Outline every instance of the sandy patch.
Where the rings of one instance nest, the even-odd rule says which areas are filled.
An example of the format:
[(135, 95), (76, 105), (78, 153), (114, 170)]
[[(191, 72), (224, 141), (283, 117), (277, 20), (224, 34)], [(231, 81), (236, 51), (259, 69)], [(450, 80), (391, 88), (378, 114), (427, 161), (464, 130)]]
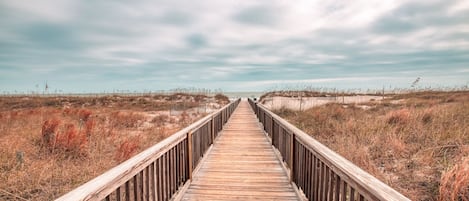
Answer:
[(284, 108), (295, 110), (305, 110), (314, 107), (323, 105), (329, 103), (333, 103), (354, 104), (363, 103), (373, 101), (380, 101), (384, 98), (381, 96), (371, 96), (365, 95), (363, 96), (350, 96), (328, 97), (305, 97), (301, 98), (295, 97), (281, 97), (279, 96), (266, 98), (262, 101), (263, 105), (267, 107), (268, 109), (273, 110), (277, 109)]

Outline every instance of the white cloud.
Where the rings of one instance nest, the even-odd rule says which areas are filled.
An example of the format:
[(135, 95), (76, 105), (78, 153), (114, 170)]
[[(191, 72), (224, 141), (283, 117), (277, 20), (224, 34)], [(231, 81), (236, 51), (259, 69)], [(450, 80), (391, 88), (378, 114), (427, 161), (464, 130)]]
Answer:
[[(448, 72), (457, 72), (461, 65), (469, 64), (469, 60), (462, 55), (469, 55), (469, 23), (464, 21), (469, 4), (463, 0), (447, 5), (441, 0), (399, 0), (315, 1), (303, 0), (292, 2), (279, 0), (269, 1), (219, 1), (203, 0), (193, 3), (185, 0), (167, 1), (157, 1), (143, 0), (131, 2), (119, 1), (107, 1), (87, 2), (75, 0), (54, 1), (50, 0), (31, 1), (20, 0), (0, 2), (8, 12), (3, 12), (4, 19), (0, 19), (0, 68), (19, 66), (33, 69), (47, 67), (54, 72), (66, 72), (61, 69), (81, 67), (95, 68), (96, 83), (100, 82), (99, 78), (108, 76), (110, 68), (118, 75), (127, 75), (129, 67), (135, 75), (129, 75), (129, 79), (157, 81), (153, 76), (167, 76), (163, 80), (175, 82), (157, 86), (171, 86), (197, 84), (203, 86), (226, 87), (226, 81), (237, 82), (236, 86), (252, 89), (255, 85), (259, 89), (278, 83), (303, 83), (333, 85), (346, 82), (346, 86), (366, 81), (377, 83), (379, 79), (399, 80), (392, 77), (382, 77), (390, 73), (414, 72), (405, 75), (414, 76), (424, 69), (434, 70), (440, 65), (444, 65)], [(46, 29), (38, 36), (29, 27), (33, 26), (40, 27), (51, 23), (57, 30)], [(77, 45), (75, 49), (61, 49), (56, 41)], [(61, 38), (62, 31), (71, 35), (60, 40), (47, 40), (48, 34)], [(22, 79), (18, 70), (18, 74), (7, 79)], [(440, 10), (434, 10), (435, 5), (442, 5)], [(42, 71), (45, 76), (50, 71)], [(415, 60), (412, 55), (419, 55)]]
[(16, 0), (14, 1), (4, 1), (3, 3), (10, 9), (14, 9), (17, 14), (23, 18), (29, 18), (29, 20), (43, 20), (51, 22), (65, 22), (71, 20), (75, 15), (74, 8), (77, 4), (77, 2), (73, 0), (35, 0), (34, 2), (26, 0)]
[(469, 12), (469, 1), (465, 0), (459, 0), (450, 7), (448, 11), (449, 14), (458, 14), (464, 12)]

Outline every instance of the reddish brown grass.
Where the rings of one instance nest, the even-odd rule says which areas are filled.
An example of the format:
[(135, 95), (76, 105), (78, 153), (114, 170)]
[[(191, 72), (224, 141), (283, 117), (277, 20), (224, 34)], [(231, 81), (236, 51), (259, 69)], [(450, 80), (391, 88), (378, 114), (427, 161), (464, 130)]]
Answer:
[(41, 130), (42, 135), (42, 138), (45, 145), (48, 146), (49, 150), (53, 150), (56, 143), (57, 132), (60, 124), (60, 120), (56, 119), (51, 119), (45, 121), (42, 126), (42, 132)]
[[(146, 148), (155, 144), (178, 130), (183, 126), (179, 115), (168, 116), (169, 110), (172, 104), (165, 95), (158, 97), (121, 97), (117, 96), (99, 97), (48, 97), (44, 98), (36, 97), (0, 97), (0, 190), (0, 200), (15, 200), (15, 196), (30, 200), (52, 200), (80, 185)], [(184, 100), (189, 101), (186, 106), (186, 122), (190, 123), (203, 115), (193, 116), (194, 111), (187, 109), (203, 103), (198, 103), (188, 95)], [(201, 97), (196, 97), (199, 102), (214, 99)], [(151, 118), (156, 114), (161, 115), (161, 118)]]
[(93, 130), (95, 126), (95, 121), (91, 119), (90, 119), (86, 121), (85, 124), (85, 130), (84, 130), (87, 137), (90, 137), (92, 134)]
[(88, 120), (92, 114), (92, 111), (84, 109), (83, 109), (79, 111), (78, 115), (80, 120), (85, 122), (88, 121)]
[(55, 148), (58, 149), (65, 151), (61, 153), (71, 154), (70, 153), (74, 156), (82, 155), (86, 155), (87, 150), (86, 150), (88, 142), (85, 133), (81, 132), (79, 132), (74, 124), (69, 123), (65, 125), (64, 126), (64, 131), (58, 135), (57, 135)]
[(138, 137), (133, 137), (135, 138), (130, 138), (126, 139), (122, 142), (121, 143), (117, 150), (115, 155), (115, 159), (118, 161), (123, 161), (128, 159), (133, 155), (135, 154), (138, 149), (139, 151), (140, 146), (140, 142)]

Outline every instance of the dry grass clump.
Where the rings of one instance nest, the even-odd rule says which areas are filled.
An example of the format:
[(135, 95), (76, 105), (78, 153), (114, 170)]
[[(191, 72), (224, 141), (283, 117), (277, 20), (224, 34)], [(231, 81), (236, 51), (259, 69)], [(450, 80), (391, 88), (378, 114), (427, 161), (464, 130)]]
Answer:
[(368, 103), (366, 109), (360, 105), (329, 104), (304, 111), (279, 110), (275, 112), (308, 133), (321, 142), (407, 196), (413, 200), (446, 200), (452, 196), (457, 195), (455, 200), (462, 200), (468, 197), (469, 190), (466, 183), (468, 160), (461, 160), (469, 154), (469, 101), (469, 93), (452, 93), (442, 92), (442, 94), (432, 92), (428, 94), (421, 93), (402, 95), (381, 101), (375, 101)]
[(440, 187), (439, 201), (469, 201), (469, 157), (466, 157), (457, 164), (443, 174), (441, 178)]
[[(91, 118), (92, 113), (90, 110), (83, 109), (75, 111), (77, 112), (73, 114), (73, 111), (64, 111), (63, 114), (67, 114), (72, 118), (67, 121), (61, 125), (62, 123), (57, 117), (47, 120), (43, 123), (41, 132), (42, 136), (42, 144), (49, 152), (62, 153), (66, 155), (77, 157), (78, 156), (84, 156), (88, 154), (87, 146), (95, 125), (95, 121)], [(78, 120), (74, 121), (72, 120), (74, 116), (78, 116)]]
[(48, 147), (53, 148), (56, 142), (56, 136), (59, 124), (61, 123), (60, 120), (56, 119), (51, 119), (45, 121), (42, 126), (42, 135), (43, 143), (48, 146)]
[[(188, 95), (180, 96), (185, 98), (169, 101), (169, 96), (164, 95), (156, 98), (150, 97), (123, 97), (117, 96), (95, 97), (0, 97), (0, 200), (52, 200), (93, 178), (110, 168), (125, 160), (174, 133), (185, 125), (205, 115), (191, 107), (201, 107), (205, 101), (215, 100), (208, 97), (192, 98)], [(184, 116), (181, 112), (171, 114), (169, 110), (175, 102), (183, 104)]]
[(410, 113), (409, 109), (405, 108), (404, 109), (396, 110), (397, 111), (392, 111), (387, 115), (386, 122), (389, 124), (405, 124), (409, 123), (410, 117)]
[(226, 96), (222, 94), (216, 94), (214, 97), (217, 103), (222, 104), (226, 104), (230, 102), (229, 98)]
[(132, 156), (139, 150), (140, 146), (140, 142), (138, 137), (134, 137), (132, 138), (128, 138), (122, 141), (119, 146), (116, 152), (115, 158), (117, 161), (121, 161), (121, 162), (128, 159)]
[(55, 142), (53, 146), (53, 147), (48, 148), (53, 150), (58, 149), (62, 151), (62, 153), (66, 153), (70, 154), (71, 152), (73, 156), (82, 155), (87, 155), (86, 150), (88, 142), (88, 140), (85, 133), (83, 132), (79, 132), (74, 124), (70, 123), (64, 125), (64, 128), (63, 133), (58, 133), (60, 134), (56, 135)]
[(421, 117), (421, 120), (423, 124), (430, 124), (432, 121), (434, 117), (433, 110), (431, 109), (425, 109)]

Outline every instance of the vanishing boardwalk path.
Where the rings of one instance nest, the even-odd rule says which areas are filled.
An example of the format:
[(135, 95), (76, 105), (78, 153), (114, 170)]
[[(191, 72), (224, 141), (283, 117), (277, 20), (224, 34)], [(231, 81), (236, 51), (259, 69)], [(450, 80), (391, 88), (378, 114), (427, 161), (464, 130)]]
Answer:
[(183, 200), (299, 200), (280, 162), (276, 156), (270, 142), (260, 126), (255, 115), (247, 101), (241, 101), (241, 102), (217, 139), (213, 147), (202, 164), (199, 171), (193, 175), (193, 179), (189, 187), (183, 196)]
[(358, 201), (411, 201), (409, 199), (317, 141), (310, 136), (267, 109), (261, 104), (249, 100), (249, 103), (238, 99), (183, 129), (108, 171), (60, 197), (55, 201), (116, 200), (153, 201), (188, 200), (306, 200), (321, 201), (325, 200)]

